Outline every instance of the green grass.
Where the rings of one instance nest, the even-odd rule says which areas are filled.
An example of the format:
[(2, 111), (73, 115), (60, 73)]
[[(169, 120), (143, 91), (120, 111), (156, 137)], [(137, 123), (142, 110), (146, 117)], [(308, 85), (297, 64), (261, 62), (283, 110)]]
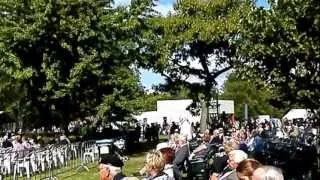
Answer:
[(136, 176), (138, 175), (140, 170), (142, 169), (144, 165), (145, 159), (147, 152), (142, 152), (142, 153), (131, 155), (133, 156), (130, 156), (128, 161), (126, 162), (124, 168), (123, 166), (123, 171), (126, 176)]
[[(129, 151), (129, 159), (124, 165), (123, 169), (123, 173), (127, 176), (132, 176), (140, 178), (139, 177), (139, 172), (144, 165), (145, 159), (147, 152), (156, 147), (156, 143), (145, 143), (141, 144), (138, 144), (134, 151)], [(93, 164), (89, 166), (89, 172), (83, 170), (80, 172), (74, 171), (76, 170), (59, 175), (58, 174), (58, 179), (73, 180), (95, 180), (99, 179), (99, 173), (97, 168), (97, 164)], [(167, 136), (160, 136), (160, 142), (166, 141), (167, 140)]]
[[(89, 167), (89, 172), (83, 169), (82, 170), (77, 172), (76, 170), (70, 171), (63, 174), (58, 175), (57, 178), (60, 180), (60, 179), (71, 180), (95, 180), (99, 179), (99, 173), (96, 164), (91, 164)], [(123, 168), (123, 173), (127, 176), (133, 176), (137, 177), (138, 175), (139, 170), (144, 166), (145, 157), (147, 152), (143, 152), (138, 154), (134, 154), (130, 156), (128, 161), (125, 164)]]
[(82, 171), (75, 171), (77, 170), (70, 171), (66, 173), (58, 175), (57, 178), (60, 180), (60, 179), (69, 180), (95, 180), (99, 179), (99, 173), (97, 167), (97, 165), (93, 164), (92, 163), (89, 167), (88, 165), (89, 171), (87, 171), (83, 169), (80, 170)]

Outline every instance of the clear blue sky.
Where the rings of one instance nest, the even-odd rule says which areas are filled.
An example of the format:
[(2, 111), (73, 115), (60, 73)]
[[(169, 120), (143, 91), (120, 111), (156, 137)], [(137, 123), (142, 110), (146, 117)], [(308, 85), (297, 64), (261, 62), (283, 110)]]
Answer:
[[(165, 80), (158, 74), (156, 74), (151, 71), (141, 69), (140, 71), (141, 73), (141, 81), (143, 86), (147, 89), (151, 89), (152, 87), (152, 85), (157, 85)], [(168, 11), (172, 9), (173, 5), (176, 0), (160, 0), (156, 8), (158, 11), (165, 15)], [(257, 3), (259, 6), (268, 7), (268, 5), (267, 0), (257, 0)], [(129, 0), (115, 0), (116, 5), (123, 4), (121, 5), (127, 4), (131, 1)], [(220, 81), (219, 84), (221, 85), (224, 81), (226, 79), (225, 74), (222, 78), (221, 76), (218, 81)]]

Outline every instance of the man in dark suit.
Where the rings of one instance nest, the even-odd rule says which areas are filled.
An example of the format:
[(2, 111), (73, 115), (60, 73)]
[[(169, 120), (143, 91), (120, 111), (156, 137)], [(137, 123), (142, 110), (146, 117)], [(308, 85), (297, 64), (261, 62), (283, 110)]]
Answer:
[(185, 163), (188, 163), (188, 158), (190, 153), (189, 151), (189, 147), (185, 136), (181, 135), (179, 135), (179, 140), (178, 149), (175, 154), (175, 158), (173, 162), (173, 168), (174, 176), (176, 180), (182, 179), (182, 174), (184, 170), (185, 172)]

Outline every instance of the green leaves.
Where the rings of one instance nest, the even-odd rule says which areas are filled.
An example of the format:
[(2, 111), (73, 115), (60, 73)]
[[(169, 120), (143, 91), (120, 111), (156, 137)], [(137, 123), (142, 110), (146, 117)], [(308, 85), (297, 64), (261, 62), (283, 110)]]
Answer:
[(242, 120), (244, 119), (244, 104), (248, 104), (250, 117), (254, 117), (260, 115), (270, 115), (274, 117), (280, 118), (282, 116), (283, 110), (275, 107), (271, 104), (271, 100), (276, 97), (276, 92), (267, 85), (262, 81), (258, 79), (242, 79), (237, 76), (240, 75), (236, 72), (234, 72), (229, 75), (227, 80), (224, 85), (224, 89), (223, 92), (220, 96), (221, 99), (231, 99), (235, 101), (235, 116)]
[(266, 81), (273, 87), (278, 89), (281, 94), (281, 100), (285, 102), (290, 101), (292, 105), (296, 104), (302, 107), (316, 109), (320, 106), (318, 100), (320, 96), (318, 85), (320, 83), (318, 78), (319, 66), (320, 61), (319, 57), (319, 37), (319, 11), (320, 7), (318, 1), (307, 1), (297, 0), (291, 1), (279, 0), (271, 6), (270, 10), (255, 8), (252, 12), (243, 22), (243, 37), (241, 40), (242, 48), (242, 52), (244, 56), (242, 63), (249, 66), (240, 67), (238, 68), (257, 72), (259, 77)]
[[(62, 122), (99, 113), (103, 117), (107, 117), (111, 113), (126, 115), (138, 111), (137, 104), (143, 92), (135, 67), (141, 62), (145, 62), (148, 55), (140, 53), (145, 47), (144, 41), (144, 33), (148, 31), (145, 24), (152, 13), (152, 0), (133, 1), (131, 6), (111, 8), (111, 0), (94, 1), (78, 0), (62, 0), (12, 1), (0, 0), (0, 26), (0, 73), (5, 74), (7, 78), (17, 82), (17, 86), (23, 86), (27, 95), (22, 101), (31, 103), (32, 108), (27, 109), (34, 119), (34, 123), (39, 122), (38, 126), (49, 125), (46, 120), (50, 120), (57, 113), (61, 119), (55, 122)], [(16, 109), (22, 109), (16, 105)]]
[[(199, 101), (199, 96), (204, 94), (206, 102), (209, 102), (214, 95), (213, 90), (217, 84), (216, 79), (219, 75), (231, 69), (237, 58), (235, 39), (239, 38), (240, 19), (242, 13), (247, 13), (248, 6), (244, 1), (238, 0), (217, 0), (213, 1), (193, 0), (182, 0), (177, 2), (174, 8), (175, 12), (167, 17), (152, 19), (153, 27), (158, 35), (155, 42), (157, 46), (156, 52), (159, 54), (160, 64), (159, 66), (163, 75), (167, 78), (167, 86), (172, 88), (181, 86), (190, 90), (189, 96), (195, 101)], [(207, 122), (203, 118), (201, 122)], [(207, 105), (210, 103), (202, 103)]]

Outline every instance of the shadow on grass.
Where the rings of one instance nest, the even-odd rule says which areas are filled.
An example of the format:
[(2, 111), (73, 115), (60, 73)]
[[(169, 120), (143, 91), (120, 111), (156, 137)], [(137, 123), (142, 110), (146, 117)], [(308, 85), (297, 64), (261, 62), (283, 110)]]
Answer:
[(136, 144), (133, 144), (128, 147), (127, 155), (131, 157), (136, 157), (140, 156), (144, 153), (148, 152), (155, 149), (157, 144), (163, 142), (167, 141), (167, 136), (160, 136), (159, 139), (159, 141), (149, 142), (144, 142)]
[(70, 179), (85, 180), (98, 179), (99, 175), (97, 168), (97, 166), (93, 164), (89, 165), (91, 166), (88, 166), (89, 171), (87, 171), (84, 169), (76, 170), (78, 169), (73, 169), (73, 170), (63, 174), (58, 175), (57, 178), (60, 179)]

